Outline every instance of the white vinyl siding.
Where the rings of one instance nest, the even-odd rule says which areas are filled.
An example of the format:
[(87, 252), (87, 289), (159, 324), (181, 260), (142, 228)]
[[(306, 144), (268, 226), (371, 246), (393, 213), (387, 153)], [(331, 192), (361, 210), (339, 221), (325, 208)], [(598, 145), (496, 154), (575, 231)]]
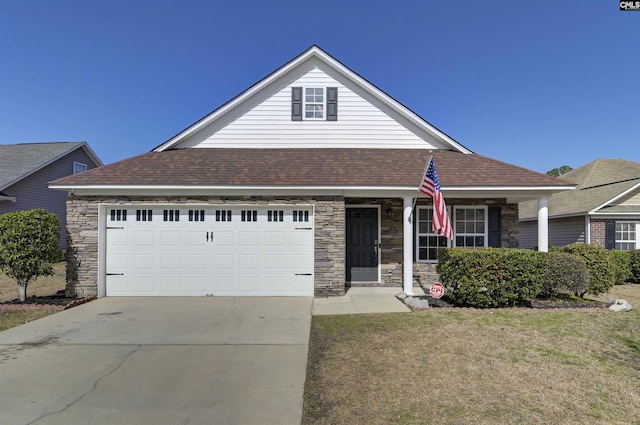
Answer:
[[(185, 140), (181, 147), (274, 148), (300, 147), (357, 148), (412, 148), (437, 149), (446, 147), (443, 143), (423, 132), (391, 109), (367, 96), (364, 91), (349, 80), (340, 76), (334, 77), (321, 69), (324, 65), (314, 60), (317, 66), (311, 67), (301, 74), (286, 81), (278, 81), (279, 87), (269, 87), (259, 96), (253, 98), (226, 114), (226, 116)], [(338, 121), (315, 120), (291, 121), (291, 91), (291, 87), (338, 87)]]

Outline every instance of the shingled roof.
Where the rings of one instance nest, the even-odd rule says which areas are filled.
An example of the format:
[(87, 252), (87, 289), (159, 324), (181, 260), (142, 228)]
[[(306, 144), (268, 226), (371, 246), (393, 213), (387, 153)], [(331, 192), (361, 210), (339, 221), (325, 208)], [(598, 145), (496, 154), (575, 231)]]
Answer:
[[(58, 159), (79, 148), (84, 147), (90, 151), (85, 142), (51, 142), (47, 143), (31, 143), (0, 145), (0, 191), (23, 179)], [(102, 165), (101, 161), (92, 153), (89, 155), (94, 157), (97, 164)]]
[[(76, 175), (72, 175), (55, 181), (50, 185), (64, 188), (90, 186), (204, 186), (317, 187), (418, 187), (430, 151), (410, 149), (303, 148), (299, 149), (266, 149), (192, 148), (148, 153)], [(433, 152), (443, 188), (460, 187), (567, 187), (567, 182), (480, 155), (438, 150)]]
[[(640, 163), (618, 159), (598, 159), (568, 173), (562, 176), (562, 179), (577, 185), (575, 190), (557, 193), (551, 196), (549, 203), (549, 216), (564, 216), (585, 214), (604, 205), (625, 192), (640, 185)], [(537, 202), (528, 201), (520, 203), (520, 219), (531, 219), (537, 217)], [(606, 212), (630, 212), (629, 207), (615, 205), (606, 207)]]

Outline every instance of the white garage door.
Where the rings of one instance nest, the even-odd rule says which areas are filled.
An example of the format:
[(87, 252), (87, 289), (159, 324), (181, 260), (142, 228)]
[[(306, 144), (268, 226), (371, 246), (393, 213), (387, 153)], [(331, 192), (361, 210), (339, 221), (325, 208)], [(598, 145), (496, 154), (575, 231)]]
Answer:
[(106, 296), (313, 296), (313, 212), (309, 206), (284, 207), (228, 206), (213, 207), (193, 206), (153, 206), (107, 208)]

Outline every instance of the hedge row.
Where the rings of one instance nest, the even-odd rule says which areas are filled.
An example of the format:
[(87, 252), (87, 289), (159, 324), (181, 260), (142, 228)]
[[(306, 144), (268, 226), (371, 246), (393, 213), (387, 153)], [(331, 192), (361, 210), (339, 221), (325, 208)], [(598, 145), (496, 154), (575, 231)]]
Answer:
[(548, 297), (560, 291), (568, 291), (582, 298), (586, 294), (597, 295), (608, 291), (615, 283), (640, 282), (640, 250), (630, 252), (610, 251), (598, 246), (581, 244), (572, 244), (546, 253), (530, 250), (490, 248), (486, 249), (466, 249), (462, 248), (442, 249), (438, 252), (439, 263), (437, 268), (441, 281), (446, 288), (449, 299), (456, 304), (478, 307), (503, 307), (523, 304), (539, 296)]

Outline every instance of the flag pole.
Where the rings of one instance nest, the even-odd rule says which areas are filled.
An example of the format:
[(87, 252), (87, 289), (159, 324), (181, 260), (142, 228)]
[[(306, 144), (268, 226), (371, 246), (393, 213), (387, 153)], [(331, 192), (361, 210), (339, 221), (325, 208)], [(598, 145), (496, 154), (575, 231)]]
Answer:
[(434, 151), (430, 150), (429, 151), (430, 156), (426, 163), (425, 167), (421, 176), (421, 178), (420, 182), (418, 186), (418, 190), (415, 197), (414, 198), (412, 207), (411, 212), (409, 218), (409, 223), (413, 222), (412, 216), (413, 218), (415, 208), (420, 191), (420, 187), (424, 178), (425, 175), (433, 157), (433, 152)]

